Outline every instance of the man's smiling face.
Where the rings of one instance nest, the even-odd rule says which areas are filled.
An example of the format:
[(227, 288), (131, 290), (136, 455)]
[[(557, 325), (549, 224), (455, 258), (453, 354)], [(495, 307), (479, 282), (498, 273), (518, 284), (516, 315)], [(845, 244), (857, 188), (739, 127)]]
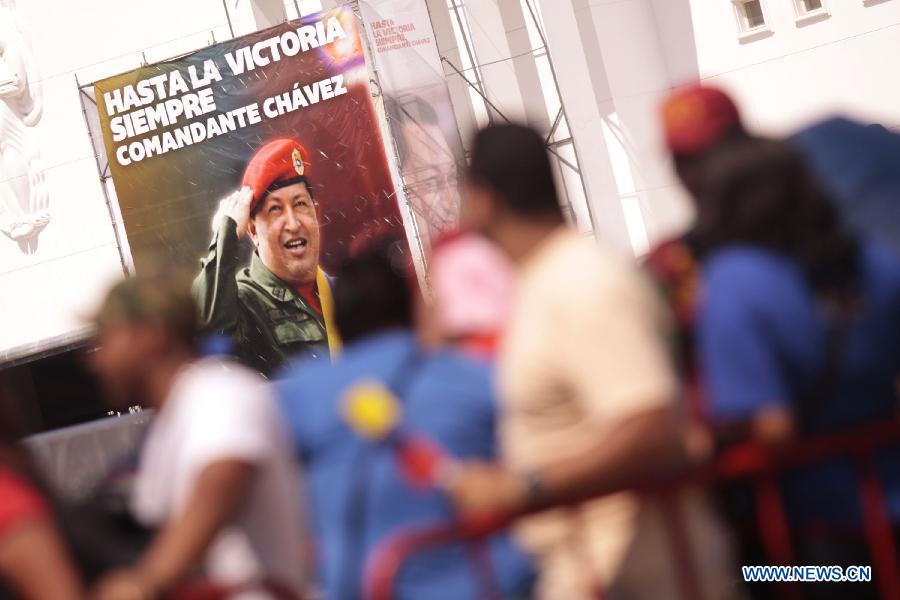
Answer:
[(277, 277), (294, 286), (315, 282), (320, 250), (320, 233), (316, 208), (305, 183), (300, 182), (270, 192), (256, 210), (249, 223), (248, 230), (263, 263)]

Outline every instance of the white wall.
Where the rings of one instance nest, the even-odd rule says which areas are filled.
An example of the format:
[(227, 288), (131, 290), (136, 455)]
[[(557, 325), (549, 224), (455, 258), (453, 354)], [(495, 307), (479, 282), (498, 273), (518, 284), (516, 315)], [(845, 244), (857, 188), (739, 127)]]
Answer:
[[(557, 70), (591, 204), (595, 229), (616, 245), (635, 247), (626, 208), (638, 203), (647, 236), (653, 241), (686, 225), (691, 214), (661, 150), (657, 111), (659, 100), (677, 83), (699, 78), (733, 91), (752, 129), (781, 135), (828, 114), (842, 112), (892, 127), (900, 126), (900, 0), (827, 0), (830, 17), (803, 25), (796, 24), (792, 0), (764, 0), (772, 34), (743, 44), (739, 39), (731, 0), (537, 0), (544, 16), (550, 53)], [(68, 335), (82, 327), (82, 316), (108, 282), (121, 274), (121, 262), (82, 113), (75, 78), (86, 83), (231, 37), (222, 0), (167, 0), (122, 2), (118, 0), (17, 0), (17, 9), (34, 46), (45, 105), (41, 123), (30, 132), (39, 147), (47, 179), (53, 216), (33, 254), (23, 253), (15, 243), (0, 235), (0, 357), (11, 348), (43, 338)], [(523, 61), (517, 41), (520, 27), (506, 13), (515, 3), (492, 0), (467, 0), (492, 28), (479, 33), (492, 61), (514, 56)], [(293, 0), (254, 0), (267, 10), (253, 10), (249, 0), (227, 0), (236, 35), (263, 27), (263, 18), (296, 17)], [(513, 81), (527, 65), (500, 62), (485, 70), (507, 81), (491, 91), (500, 100), (517, 106), (511, 113), (535, 112), (533, 82)], [(526, 99), (501, 98), (514, 90)], [(458, 85), (456, 97), (470, 96)], [(444, 0), (429, 2), (433, 12)], [(325, 0), (325, 9), (339, 2)]]
[(700, 75), (703, 79), (729, 87), (738, 95), (750, 123), (767, 132), (787, 133), (806, 123), (838, 111), (850, 113), (867, 120), (880, 122), (889, 127), (900, 125), (900, 81), (896, 76), (900, 62), (900, 1), (888, 0), (877, 3), (865, 3), (861, 0), (830, 0), (826, 2), (831, 17), (805, 24), (797, 23), (792, 0), (764, 0), (772, 35), (744, 43), (738, 42), (731, 1), (692, 0), (691, 7)]
[(859, 0), (823, 0), (831, 16), (805, 23), (797, 21), (793, 0), (763, 0), (771, 35), (740, 42), (732, 2), (728, 0), (689, 0), (694, 44), (683, 38), (684, 29), (665, 17), (661, 7), (672, 0), (656, 0), (657, 23), (665, 56), (681, 57), (681, 61), (670, 64), (673, 84), (682, 83), (689, 75), (690, 61), (686, 55), (693, 45), (697, 74), (704, 82), (723, 87), (733, 94), (749, 127), (763, 134), (780, 136), (789, 134), (808, 124), (838, 113), (843, 113), (867, 122), (879, 122), (890, 128), (900, 125), (900, 80), (896, 75), (900, 70), (900, 1), (887, 0), (876, 3)]
[[(894, 128), (900, 127), (900, 18), (900, 0), (825, 0), (830, 16), (805, 23), (797, 22), (793, 0), (763, 0), (771, 33), (741, 42), (731, 0), (546, 0), (542, 3), (547, 21), (551, 10), (575, 12), (581, 44), (572, 44), (573, 30), (548, 28), (550, 50), (556, 65), (588, 62), (582, 78), (592, 84), (597, 110), (604, 120), (605, 142), (617, 181), (618, 201), (627, 204), (632, 196), (638, 197), (646, 231), (651, 241), (676, 233), (688, 224), (692, 213), (681, 189), (677, 185), (661, 143), (658, 115), (658, 104), (675, 85), (699, 79), (720, 86), (733, 93), (750, 128), (764, 134), (785, 135), (826, 116), (841, 113)], [(581, 164), (586, 178), (609, 171), (609, 166), (596, 161)], [(589, 130), (592, 137), (581, 145), (600, 143), (594, 129), (572, 126), (576, 144)], [(594, 207), (609, 206), (611, 190), (606, 186), (600, 199), (590, 190)], [(608, 130), (621, 129), (618, 139), (611, 139)]]
[[(34, 49), (44, 104), (43, 118), (29, 133), (39, 148), (50, 197), (51, 223), (39, 234), (36, 252), (23, 252), (13, 240), (0, 235), (0, 360), (13, 357), (11, 349), (29, 352), (36, 341), (52, 337), (61, 343), (84, 331), (84, 319), (111, 281), (122, 275), (122, 266), (109, 211), (101, 187), (89, 134), (83, 116), (76, 80), (86, 83), (137, 67), (144, 60), (151, 62), (166, 58), (230, 37), (222, 0), (156, 0), (152, 2), (122, 2), (118, 0), (82, 0), (67, 2), (56, 0), (17, 0), (16, 10)], [(235, 29), (254, 26), (236, 10)]]

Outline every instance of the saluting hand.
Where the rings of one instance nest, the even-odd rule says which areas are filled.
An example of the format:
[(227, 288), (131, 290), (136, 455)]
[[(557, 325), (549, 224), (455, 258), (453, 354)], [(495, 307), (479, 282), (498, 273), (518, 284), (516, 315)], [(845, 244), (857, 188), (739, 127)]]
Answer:
[(253, 198), (253, 193), (250, 187), (245, 186), (234, 192), (221, 200), (219, 207), (212, 224), (214, 232), (217, 231), (223, 217), (228, 217), (235, 221), (237, 225), (237, 235), (239, 239), (246, 235), (250, 216), (250, 208)]

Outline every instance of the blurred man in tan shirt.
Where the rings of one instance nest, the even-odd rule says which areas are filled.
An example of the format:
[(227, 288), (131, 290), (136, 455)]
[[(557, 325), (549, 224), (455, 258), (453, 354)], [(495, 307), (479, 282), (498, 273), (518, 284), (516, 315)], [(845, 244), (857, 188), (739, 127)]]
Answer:
[[(540, 565), (539, 598), (574, 600), (595, 597), (600, 590), (606, 598), (679, 598), (679, 569), (686, 550), (669, 540), (659, 503), (627, 492), (577, 503), (581, 500), (677, 471), (691, 461), (688, 427), (678, 407), (679, 391), (666, 344), (667, 320), (663, 307), (633, 265), (565, 226), (543, 142), (535, 132), (521, 126), (507, 125), (484, 129), (475, 140), (462, 216), (468, 225), (491, 237), (519, 264), (518, 296), (498, 362), (502, 401), (501, 434), (504, 466), (477, 464), (464, 467), (451, 484), (451, 492), (461, 511), (517, 511), (547, 509), (522, 521), (518, 533)], [(698, 493), (686, 492), (675, 505), (685, 528), (699, 585), (705, 598), (731, 598), (740, 593), (729, 584), (734, 575), (726, 542)]]

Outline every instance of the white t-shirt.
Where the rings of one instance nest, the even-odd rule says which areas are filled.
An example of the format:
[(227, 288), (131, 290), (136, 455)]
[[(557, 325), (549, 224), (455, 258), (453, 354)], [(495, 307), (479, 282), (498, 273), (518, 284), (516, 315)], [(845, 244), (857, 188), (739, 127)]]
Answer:
[(256, 465), (258, 471), (253, 481), (254, 487), (234, 524), (219, 534), (208, 551), (204, 564), (206, 576), (215, 581), (226, 583), (240, 583), (267, 578), (301, 592), (306, 580), (299, 471), (286, 432), (282, 426), (271, 387), (252, 371), (230, 361), (208, 358), (193, 362), (178, 375), (166, 403), (155, 418), (142, 449), (131, 505), (137, 518), (146, 525), (159, 526), (183, 510), (201, 473), (211, 464), (226, 460), (240, 460)]

